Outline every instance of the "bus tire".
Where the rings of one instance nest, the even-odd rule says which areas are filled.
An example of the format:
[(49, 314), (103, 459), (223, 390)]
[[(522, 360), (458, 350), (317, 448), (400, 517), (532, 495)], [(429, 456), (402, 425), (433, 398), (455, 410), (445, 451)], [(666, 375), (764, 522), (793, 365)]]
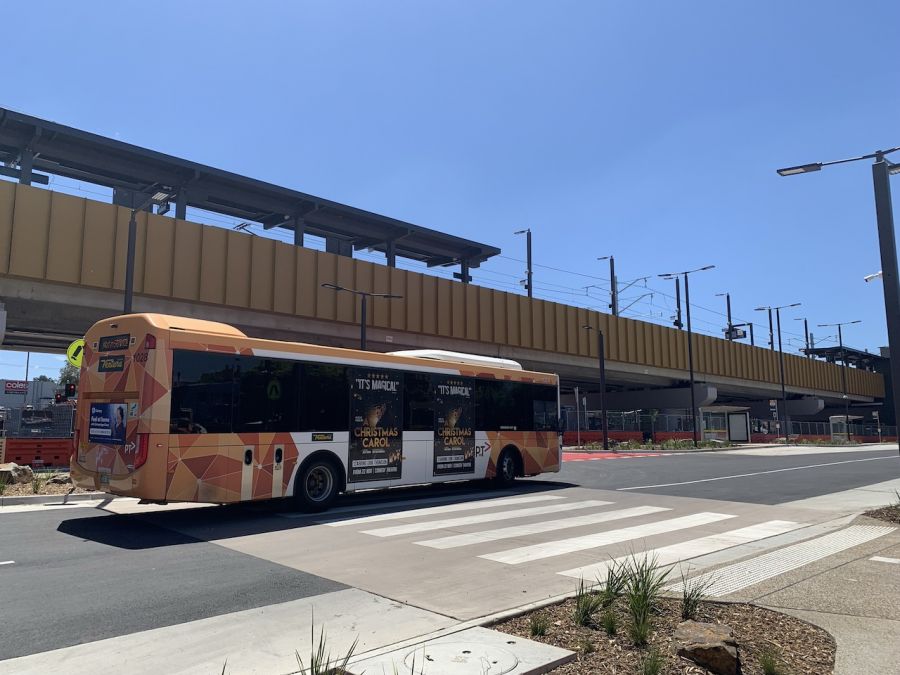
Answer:
[(507, 487), (513, 484), (517, 475), (519, 475), (519, 460), (518, 451), (512, 446), (503, 449), (498, 458), (494, 480), (497, 487)]
[(294, 500), (302, 510), (309, 512), (320, 512), (328, 509), (334, 501), (340, 491), (341, 483), (341, 476), (335, 462), (327, 457), (322, 456), (307, 461), (302, 467), (295, 480)]

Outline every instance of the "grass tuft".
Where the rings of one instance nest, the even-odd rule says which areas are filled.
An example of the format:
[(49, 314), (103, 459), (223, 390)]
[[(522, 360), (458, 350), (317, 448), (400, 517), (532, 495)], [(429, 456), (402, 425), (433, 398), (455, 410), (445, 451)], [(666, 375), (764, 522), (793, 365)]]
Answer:
[(596, 648), (593, 642), (588, 638), (584, 638), (579, 641), (578, 645), (578, 649), (581, 653), (586, 655), (594, 652)]
[(327, 646), (327, 640), (324, 630), (324, 626), (320, 628), (318, 643), (315, 639), (314, 624), (314, 614), (311, 626), (311, 643), (308, 667), (304, 662), (298, 651), (294, 651), (301, 675), (340, 675), (347, 672), (347, 667), (358, 644), (358, 636), (344, 655), (332, 660), (331, 653)]
[(641, 646), (647, 643), (652, 627), (652, 614), (657, 611), (663, 587), (669, 574), (670, 570), (662, 570), (658, 564), (656, 556), (650, 557), (645, 554), (642, 558), (632, 557), (629, 562), (629, 571), (625, 594), (631, 619), (629, 627), (629, 635), (635, 646)]
[(549, 617), (544, 614), (539, 613), (531, 616), (529, 622), (530, 633), (532, 637), (545, 636), (549, 629), (550, 622)]
[(47, 474), (41, 472), (33, 471), (32, 476), (31, 485), (33, 494), (39, 494), (44, 485), (49, 477)]
[(611, 637), (616, 635), (618, 631), (618, 618), (611, 608), (604, 612), (601, 618), (601, 624), (607, 635)]
[[(606, 572), (606, 579), (600, 594), (603, 607), (609, 607), (623, 594), (627, 585), (628, 577), (628, 567), (624, 561), (616, 563), (611, 561)], [(601, 583), (599, 579), (597, 583)]]
[(9, 478), (8, 474), (0, 474), (0, 495), (3, 495), (8, 484)]
[(696, 619), (700, 604), (708, 595), (708, 591), (715, 581), (711, 578), (704, 579), (696, 578), (692, 580), (686, 578), (683, 571), (681, 575), (682, 581), (683, 592), (681, 612), (682, 619), (687, 620), (692, 620)]
[(641, 660), (639, 673), (642, 675), (659, 675), (665, 665), (665, 660), (661, 653), (655, 648), (651, 648), (647, 654)]
[(780, 654), (777, 649), (770, 647), (766, 647), (761, 653), (759, 657), (759, 663), (764, 675), (786, 675), (787, 671), (783, 668)]
[(589, 626), (593, 624), (594, 615), (600, 608), (602, 604), (602, 599), (598, 594), (594, 593), (592, 588), (586, 588), (581, 578), (575, 598), (575, 607), (573, 615), (573, 619), (577, 626)]

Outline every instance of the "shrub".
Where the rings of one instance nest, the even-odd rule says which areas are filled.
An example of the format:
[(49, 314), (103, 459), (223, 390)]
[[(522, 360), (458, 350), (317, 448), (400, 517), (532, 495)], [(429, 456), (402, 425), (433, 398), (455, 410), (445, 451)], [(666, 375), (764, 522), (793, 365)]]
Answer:
[(358, 636), (343, 656), (332, 659), (330, 651), (327, 647), (327, 639), (322, 626), (320, 630), (318, 641), (316, 644), (314, 629), (314, 619), (311, 625), (311, 640), (309, 660), (309, 666), (305, 665), (298, 651), (295, 654), (301, 675), (340, 675), (345, 672), (358, 643)]
[(533, 637), (546, 635), (548, 631), (550, 623), (549, 618), (543, 614), (533, 614), (530, 618), (529, 623), (530, 633)]
[(628, 575), (628, 569), (625, 562), (611, 562), (607, 568), (606, 580), (604, 584), (601, 593), (602, 603), (603, 607), (608, 607), (617, 599), (622, 596), (627, 585)]
[(714, 581), (712, 578), (696, 578), (692, 580), (687, 579), (683, 571), (682, 573), (682, 594), (683, 592), (681, 615), (683, 620), (692, 620), (696, 618), (700, 603), (707, 597), (707, 593)]
[(31, 487), (32, 487), (33, 494), (39, 494), (42, 488), (48, 479), (48, 477), (46, 474), (37, 472), (36, 471), (32, 473)]
[(9, 475), (3, 472), (0, 476), (0, 495), (4, 494), (9, 481)]
[(651, 558), (645, 554), (641, 559), (631, 557), (625, 595), (627, 599), (629, 612), (631, 616), (631, 623), (629, 627), (629, 635), (635, 645), (640, 646), (646, 644), (650, 633), (652, 621), (652, 613), (657, 610), (663, 587), (670, 571), (661, 569), (655, 556)]
[(601, 617), (601, 624), (607, 635), (611, 637), (616, 635), (618, 631), (618, 618), (612, 609), (607, 609)]
[(761, 653), (759, 657), (759, 663), (764, 675), (786, 675), (786, 670), (782, 669), (782, 664), (779, 652), (775, 648), (767, 647)]
[(641, 675), (660, 675), (665, 664), (665, 661), (661, 653), (657, 649), (653, 648), (642, 658), (640, 665), (640, 671)]
[(590, 588), (585, 588), (584, 579), (580, 580), (578, 589), (575, 598), (575, 607), (573, 615), (573, 619), (577, 626), (587, 626), (591, 625), (595, 614), (602, 604), (602, 598), (598, 595)]

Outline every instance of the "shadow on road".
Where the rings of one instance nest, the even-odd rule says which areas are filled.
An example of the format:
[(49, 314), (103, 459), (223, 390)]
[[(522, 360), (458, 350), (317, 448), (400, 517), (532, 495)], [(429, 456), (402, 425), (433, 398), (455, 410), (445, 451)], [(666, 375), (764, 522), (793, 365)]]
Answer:
[(484, 482), (445, 484), (341, 495), (331, 511), (315, 514), (296, 513), (290, 500), (272, 500), (264, 502), (172, 510), (161, 510), (130, 514), (109, 513), (98, 517), (96, 512), (89, 516), (63, 520), (57, 528), (58, 532), (85, 540), (127, 550), (153, 549), (274, 532), (300, 529), (313, 525), (378, 514), (396, 513), (434, 506), (440, 506), (475, 500), (485, 500), (548, 492), (573, 487), (572, 482), (527, 480), (506, 489), (488, 489)]

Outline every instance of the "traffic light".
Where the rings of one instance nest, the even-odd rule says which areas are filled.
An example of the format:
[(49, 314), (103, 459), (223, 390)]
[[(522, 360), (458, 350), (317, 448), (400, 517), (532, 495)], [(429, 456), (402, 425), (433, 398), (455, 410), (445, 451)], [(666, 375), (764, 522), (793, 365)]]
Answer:
[(65, 383), (65, 398), (71, 398), (76, 396), (77, 392), (77, 385), (74, 383)]
[(62, 403), (65, 400), (63, 394), (58, 392), (55, 395), (55, 403), (60, 404), (58, 403)]

